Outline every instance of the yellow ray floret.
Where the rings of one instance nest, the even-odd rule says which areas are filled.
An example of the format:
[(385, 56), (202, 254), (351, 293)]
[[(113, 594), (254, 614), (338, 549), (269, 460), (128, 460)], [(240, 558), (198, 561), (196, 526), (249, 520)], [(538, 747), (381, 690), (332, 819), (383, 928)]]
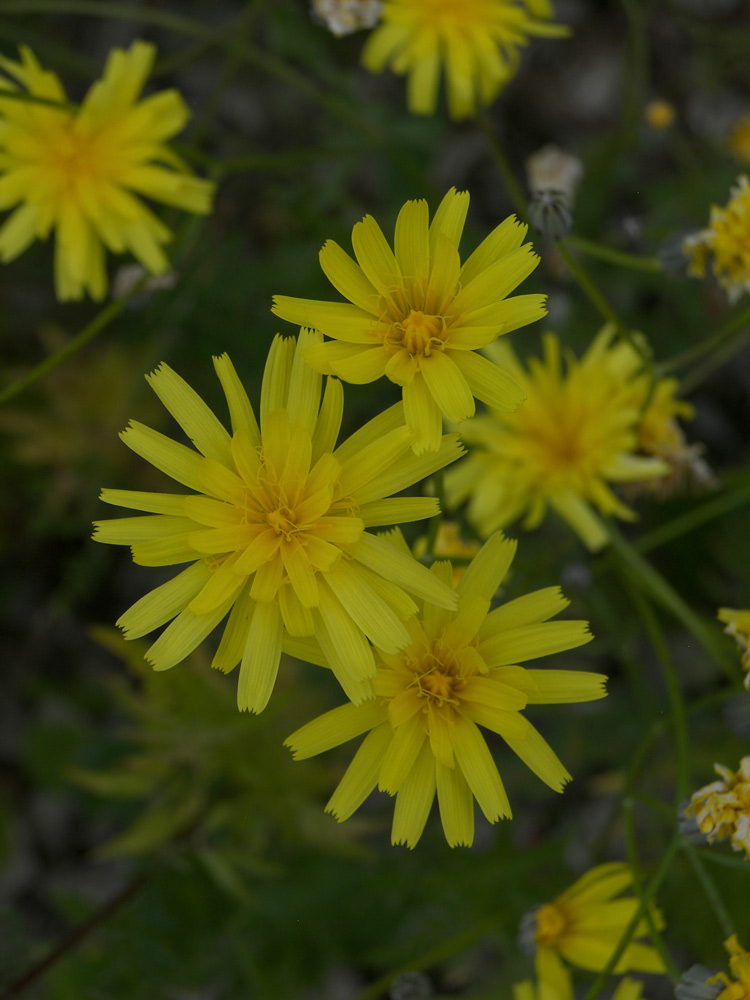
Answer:
[(730, 956), (729, 967), (732, 978), (725, 973), (721, 972), (707, 980), (707, 984), (719, 984), (721, 988), (716, 1000), (750, 1000), (750, 953), (740, 945), (736, 933), (724, 942), (724, 946)]
[(525, 529), (539, 526), (549, 506), (568, 522), (592, 551), (606, 544), (607, 532), (596, 512), (633, 520), (635, 514), (610, 490), (609, 483), (641, 481), (665, 475), (670, 467), (662, 458), (635, 454), (640, 449), (639, 430), (650, 382), (643, 372), (638, 354), (628, 343), (613, 344), (614, 330), (604, 328), (581, 359), (566, 354), (567, 370), (563, 369), (559, 339), (547, 333), (543, 360), (533, 358), (525, 369), (505, 343), (494, 345), (493, 355), (521, 383), (528, 398), (515, 413), (503, 413), (494, 409), (465, 423), (461, 429), (462, 438), (470, 447), (470, 456), (446, 476), (448, 505), (454, 507), (468, 499), (468, 517), (484, 536), (522, 517)]
[(322, 378), (302, 361), (303, 350), (322, 341), (318, 333), (302, 330), (298, 341), (276, 337), (270, 350), (263, 380), (259, 421), (227, 355), (213, 359), (229, 407), (231, 434), (201, 399), (167, 364), (147, 377), (153, 389), (194, 445), (192, 449), (134, 421), (121, 435), (131, 449), (193, 493), (165, 494), (106, 489), (101, 495), (104, 502), (145, 512), (142, 516), (97, 522), (95, 540), (131, 546), (135, 563), (148, 566), (190, 564), (175, 577), (135, 603), (118, 621), (128, 638), (135, 638), (171, 622), (145, 655), (157, 670), (167, 669), (182, 660), (229, 614), (212, 666), (227, 672), (240, 664), (238, 707), (261, 712), (271, 695), (283, 647), (295, 654), (294, 643), (313, 635), (348, 696), (355, 702), (371, 695), (375, 663), (368, 639), (393, 654), (411, 641), (403, 621), (418, 610), (411, 595), (429, 599), (445, 609), (455, 607), (455, 593), (415, 560), (365, 528), (427, 518), (439, 511), (435, 498), (390, 498), (459, 457), (462, 451), (456, 435), (446, 435), (438, 451), (415, 461), (401, 403), (389, 408), (336, 448), (343, 406), (342, 384), (329, 378), (321, 404)]
[[(639, 906), (638, 900), (632, 895), (621, 895), (632, 887), (633, 875), (629, 866), (619, 862), (610, 862), (591, 869), (554, 900), (539, 907), (523, 918), (519, 940), (524, 949), (536, 955), (538, 978), (564, 977), (563, 969), (556, 968), (565, 962), (597, 973), (604, 969)], [(648, 935), (648, 922), (645, 918), (636, 926), (633, 936), (616, 965), (614, 972), (640, 971), (657, 973), (666, 970), (655, 948), (636, 940)], [(651, 918), (659, 930), (665, 925), (660, 912), (652, 906)]]
[(719, 620), (725, 624), (725, 633), (733, 637), (742, 653), (741, 662), (743, 670), (747, 671), (744, 682), (746, 688), (750, 689), (750, 610), (741, 610), (730, 608), (719, 608), (718, 613)]
[(559, 792), (571, 777), (539, 732), (521, 714), (526, 705), (587, 701), (604, 697), (604, 676), (583, 671), (527, 669), (519, 663), (580, 646), (591, 639), (586, 621), (548, 621), (568, 604), (555, 587), (516, 599), (490, 612), (490, 602), (511, 563), (517, 545), (498, 533), (488, 540), (456, 584), (450, 562), (437, 562), (432, 569), (433, 578), (453, 585), (459, 602), (454, 612), (424, 599), (419, 615), (407, 624), (411, 643), (396, 654), (377, 647), (377, 671), (374, 681), (375, 700), (341, 706), (302, 727), (286, 741), (297, 758), (306, 758), (368, 733), (326, 807), (340, 822), (351, 815), (376, 786), (396, 797), (391, 841), (414, 847), (421, 836), (436, 792), (445, 836), (450, 846), (473, 844), (475, 798), (490, 823), (511, 815), (510, 804), (480, 726), (498, 735), (546, 785)]
[(110, 53), (101, 79), (92, 85), (79, 108), (56, 107), (6, 97), (20, 89), (34, 97), (64, 104), (67, 98), (57, 75), (42, 68), (29, 48), (21, 46), (19, 62), (0, 57), (0, 66), (12, 79), (0, 80), (0, 210), (18, 206), (0, 230), (0, 259), (7, 262), (19, 256), (35, 239), (45, 240), (55, 231), (55, 287), (59, 300), (81, 299), (86, 293), (98, 301), (106, 294), (105, 248), (115, 253), (131, 252), (153, 275), (165, 272), (170, 264), (162, 248), (172, 234), (138, 196), (204, 215), (211, 211), (214, 184), (196, 177), (164, 143), (183, 129), (190, 114), (180, 95), (172, 89), (138, 100), (157, 53), (153, 45), (136, 40), (127, 51), (116, 49)]
[(373, 72), (379, 72), (387, 65), (396, 73), (407, 76), (408, 107), (412, 113), (430, 115), (436, 110), (441, 69), (445, 73), (449, 114), (454, 120), (476, 115), (478, 107), (491, 103), (516, 72), (519, 60), (519, 49), (527, 44), (530, 36), (562, 37), (569, 33), (566, 27), (550, 23), (553, 12), (550, 0), (385, 0), (381, 24), (370, 36), (362, 55), (363, 64)]
[(688, 271), (693, 276), (704, 278), (709, 261), (716, 280), (725, 290), (731, 303), (736, 301), (743, 292), (750, 292), (750, 180), (743, 174), (738, 179), (736, 186), (731, 189), (729, 202), (723, 207), (711, 206), (709, 224), (706, 228), (685, 238), (683, 248), (689, 264)]
[(507, 297), (540, 263), (530, 244), (523, 242), (528, 228), (511, 217), (502, 222), (462, 264), (458, 251), (469, 202), (469, 193), (449, 190), (430, 223), (426, 201), (407, 201), (397, 218), (393, 251), (376, 221), (369, 215), (353, 227), (352, 242), (357, 262), (331, 240), (320, 251), (320, 263), (328, 279), (349, 302), (341, 303), (275, 296), (273, 312), (290, 322), (316, 328), (333, 340), (307, 352), (307, 361), (317, 370), (356, 383), (369, 383), (384, 375), (402, 388), (407, 425), (416, 433), (415, 453), (437, 449), (442, 431), (442, 415), (457, 423), (475, 414), (475, 397), (501, 411), (514, 411), (525, 397), (521, 385), (504, 370), (475, 352), (504, 334), (540, 319), (546, 312), (544, 294), (529, 294)]
[(686, 812), (693, 815), (700, 831), (710, 842), (719, 841), (729, 838), (734, 851), (745, 851), (745, 857), (750, 860), (750, 755), (741, 759), (737, 773), (719, 764), (713, 766), (720, 779), (693, 793)]

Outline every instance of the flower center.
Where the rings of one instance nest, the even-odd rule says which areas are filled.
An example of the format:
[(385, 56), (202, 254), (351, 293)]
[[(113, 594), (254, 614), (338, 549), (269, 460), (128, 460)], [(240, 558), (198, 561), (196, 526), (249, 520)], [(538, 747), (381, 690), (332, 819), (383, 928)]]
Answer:
[(427, 655), (420, 662), (411, 665), (415, 675), (413, 683), (420, 698), (424, 699), (424, 708), (441, 708), (445, 705), (459, 705), (460, 693), (466, 684), (451, 656), (442, 656), (437, 649), (431, 654)]
[(552, 904), (545, 904), (538, 909), (535, 914), (535, 938), (538, 945), (548, 945), (554, 943), (559, 936), (564, 932), (566, 925), (565, 917), (558, 907)]
[(442, 350), (445, 342), (443, 335), (444, 323), (442, 317), (426, 314), (421, 311), (412, 309), (406, 319), (399, 323), (394, 325), (393, 334), (393, 339), (398, 347), (403, 347), (413, 355), (422, 355), (429, 356), (433, 350)]
[(291, 539), (292, 535), (300, 531), (300, 527), (296, 523), (296, 512), (287, 506), (281, 504), (276, 510), (266, 513), (265, 520), (279, 535), (283, 535), (287, 540)]

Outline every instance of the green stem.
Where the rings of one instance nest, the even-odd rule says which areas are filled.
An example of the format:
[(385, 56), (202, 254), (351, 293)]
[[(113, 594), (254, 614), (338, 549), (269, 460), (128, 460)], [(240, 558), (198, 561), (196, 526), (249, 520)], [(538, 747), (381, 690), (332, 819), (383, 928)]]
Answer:
[(65, 345), (34, 368), (23, 377), (0, 390), (0, 405), (13, 399), (86, 345), (105, 329), (122, 311), (127, 304), (141, 289), (150, 276), (145, 274), (141, 280), (123, 295), (106, 306), (75, 336)]
[(651, 564), (641, 556), (638, 552), (610, 522), (609, 531), (613, 550), (629, 573), (659, 605), (665, 608), (687, 629), (710, 656), (733, 681), (737, 681), (737, 669), (733, 659), (728, 656), (720, 640), (719, 634), (704, 624), (682, 598)]
[[(634, 819), (633, 800), (628, 797), (623, 802), (623, 810), (625, 825), (626, 849), (633, 876), (633, 888), (637, 899), (642, 905), (643, 897), (643, 888), (640, 875), (640, 869)], [(654, 947), (660, 956), (674, 985), (679, 981), (680, 973), (671, 957), (661, 934), (655, 922), (650, 905), (646, 904), (644, 908), (644, 912), (649, 934)]]
[(606, 985), (634, 934), (638, 925), (645, 915), (649, 905), (667, 874), (681, 843), (679, 834), (675, 833), (664, 854), (657, 871), (643, 892), (637, 909), (624, 931), (616, 947), (606, 965), (586, 994), (583, 1000), (595, 1000)]
[(630, 57), (627, 77), (624, 88), (623, 126), (618, 140), (621, 147), (626, 150), (631, 150), (635, 143), (648, 83), (648, 40), (646, 14), (641, 3), (636, 0), (620, 0), (628, 18)]
[(749, 868), (749, 864), (748, 860), (734, 857), (721, 853), (712, 847), (701, 848), (690, 845), (695, 853), (701, 860), (722, 866), (740, 870), (747, 876)]
[(693, 844), (685, 840), (682, 844), (682, 848), (694, 870), (697, 877), (711, 905), (725, 938), (731, 937), (736, 931), (733, 921), (722, 899), (715, 883), (703, 864), (702, 860)]
[(394, 978), (404, 972), (419, 971), (435, 966), (446, 959), (467, 949), (487, 934), (497, 930), (498, 920), (495, 916), (480, 922), (409, 962), (385, 974), (356, 994), (351, 1000), (375, 1000), (388, 992)]
[(709, 522), (747, 504), (750, 500), (750, 483), (746, 483), (738, 487), (693, 508), (684, 514), (642, 536), (633, 544), (640, 553), (648, 552), (687, 534)]
[(675, 356), (657, 365), (656, 369), (658, 377), (670, 374), (690, 365), (708, 355), (712, 354), (738, 331), (750, 323), (750, 306), (724, 324), (709, 337), (679, 353)]
[(685, 703), (683, 698), (675, 665), (670, 653), (657, 617), (650, 604), (637, 589), (632, 589), (630, 596), (643, 623), (648, 637), (661, 664), (667, 688), (677, 755), (678, 773), (676, 799), (675, 805), (678, 806), (686, 797), (691, 786), (690, 776), (689, 739)]
[(660, 261), (656, 258), (635, 255), (622, 251), (616, 250), (575, 235), (571, 235), (566, 238), (567, 245), (587, 255), (620, 267), (651, 273), (664, 273)]
[(502, 147), (496, 137), (489, 121), (484, 111), (480, 111), (477, 117), (477, 123), (488, 144), (493, 160), (507, 192), (521, 220), (528, 220), (528, 207), (527, 200), (520, 185), (516, 179), (509, 162)]

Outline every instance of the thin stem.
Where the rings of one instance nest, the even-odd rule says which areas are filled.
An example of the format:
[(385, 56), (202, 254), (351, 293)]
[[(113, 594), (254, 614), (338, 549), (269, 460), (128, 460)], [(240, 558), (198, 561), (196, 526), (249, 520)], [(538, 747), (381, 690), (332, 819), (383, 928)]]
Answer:
[(635, 932), (636, 928), (645, 915), (649, 905), (667, 874), (681, 843), (679, 835), (675, 832), (663, 856), (657, 871), (643, 892), (637, 908), (606, 965), (586, 994), (583, 1000), (595, 1000), (606, 985)]
[(465, 950), (483, 937), (497, 929), (499, 920), (493, 916), (480, 922), (409, 962), (385, 974), (356, 994), (351, 1000), (372, 1000), (386, 994), (396, 976), (409, 971), (420, 971), (436, 965), (448, 958)]
[(678, 771), (676, 805), (680, 804), (686, 797), (691, 786), (690, 779), (689, 739), (685, 704), (680, 687), (676, 667), (670, 653), (657, 617), (650, 604), (637, 589), (632, 589), (630, 596), (644, 625), (645, 630), (661, 664), (668, 693), (677, 755)]
[(683, 393), (690, 393), (705, 381), (718, 369), (728, 362), (736, 352), (744, 346), (750, 336), (750, 326), (739, 331), (731, 338), (715, 349), (713, 353), (694, 366), (681, 380), (681, 388)]
[(82, 330), (60, 349), (48, 357), (23, 377), (0, 390), (0, 405), (16, 397), (87, 344), (106, 328), (122, 311), (127, 304), (141, 289), (150, 276), (145, 274), (141, 280), (123, 295), (109, 304), (96, 315)]
[(624, 90), (623, 124), (618, 141), (623, 149), (632, 149), (635, 141), (647, 89), (648, 57), (648, 45), (647, 24), (644, 8), (638, 0), (621, 0), (629, 25), (630, 60), (628, 66), (628, 76)]
[(746, 483), (738, 487), (693, 508), (684, 514), (661, 526), (641, 536), (634, 544), (636, 549), (641, 553), (648, 552), (687, 534), (709, 522), (747, 504), (750, 499), (750, 483)]
[(746, 876), (748, 872), (748, 862), (746, 859), (736, 858), (719, 852), (715, 849), (710, 847), (704, 848), (696, 847), (690, 844), (694, 853), (704, 861), (743, 871)]
[(719, 923), (725, 938), (731, 937), (736, 931), (733, 921), (722, 899), (715, 883), (703, 864), (702, 860), (695, 847), (685, 839), (682, 844), (682, 848), (692, 866)]
[(141, 874), (133, 879), (123, 890), (106, 903), (89, 918), (72, 931), (48, 956), (9, 985), (0, 995), (5, 1000), (18, 996), (33, 984), (64, 956), (74, 948), (93, 931), (139, 894), (149, 881), (149, 875)]
[(688, 348), (671, 358), (657, 365), (656, 370), (659, 377), (675, 372), (700, 360), (705, 356), (713, 355), (718, 348), (731, 338), (733, 334), (750, 323), (750, 306), (729, 320), (711, 335), (699, 343)]
[(516, 179), (505, 153), (495, 135), (491, 125), (484, 112), (480, 111), (476, 120), (488, 144), (494, 162), (504, 184), (507, 193), (521, 219), (525, 221), (528, 217), (528, 207), (527, 200), (520, 185)]
[(623, 251), (613, 249), (576, 235), (569, 235), (566, 240), (568, 246), (590, 256), (617, 266), (650, 273), (663, 273), (662, 265), (657, 258), (634, 255)]
[(719, 634), (704, 624), (682, 598), (651, 564), (639, 554), (636, 550), (610, 522), (609, 531), (613, 550), (626, 569), (654, 600), (668, 611), (688, 630), (711, 657), (733, 681), (737, 680), (737, 669), (733, 659), (728, 656), (720, 640)]
[[(634, 819), (633, 800), (629, 797), (623, 801), (623, 810), (625, 825), (626, 849), (633, 876), (633, 888), (637, 899), (642, 903), (643, 897), (643, 888), (640, 875), (640, 869)], [(680, 973), (671, 957), (661, 934), (656, 924), (650, 907), (646, 904), (644, 911), (650, 937), (654, 947), (660, 956), (673, 983), (677, 983), (680, 977)]]

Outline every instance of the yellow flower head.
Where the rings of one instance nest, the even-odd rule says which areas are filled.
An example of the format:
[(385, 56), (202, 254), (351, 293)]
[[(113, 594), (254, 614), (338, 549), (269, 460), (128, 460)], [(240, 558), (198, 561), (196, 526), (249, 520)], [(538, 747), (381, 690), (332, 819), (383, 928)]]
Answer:
[[(620, 895), (632, 885), (633, 877), (630, 867), (624, 863), (613, 862), (600, 865), (590, 870), (552, 902), (543, 905), (525, 917), (522, 923), (520, 941), (525, 950), (536, 952), (537, 971), (548, 971), (563, 960), (574, 966), (596, 972), (604, 969), (638, 907), (638, 899)], [(664, 972), (664, 966), (654, 947), (632, 939), (613, 970), (617, 974), (629, 971)], [(636, 927), (634, 939), (647, 936), (649, 922), (644, 918)], [(651, 915), (657, 927), (663, 927), (663, 919), (657, 908), (652, 908)]]
[(55, 287), (59, 300), (80, 299), (86, 293), (99, 301), (107, 292), (104, 247), (116, 253), (130, 252), (154, 275), (168, 270), (169, 262), (161, 247), (172, 235), (137, 195), (203, 215), (211, 210), (214, 184), (195, 177), (164, 142), (182, 130), (190, 113), (176, 90), (164, 91), (137, 101), (155, 58), (155, 46), (138, 40), (126, 51), (115, 49), (109, 55), (102, 78), (91, 87), (79, 108), (72, 109), (22, 101), (5, 95), (21, 88), (34, 97), (65, 104), (67, 98), (57, 75), (42, 68), (28, 47), (20, 47), (21, 62), (0, 57), (0, 67), (18, 83), (0, 80), (0, 209), (18, 206), (0, 230), (0, 259), (7, 262), (17, 257), (36, 239), (45, 240), (55, 230)]
[(710, 983), (721, 983), (724, 987), (718, 995), (717, 1000), (750, 1000), (750, 952), (746, 951), (739, 943), (736, 934), (723, 943), (730, 956), (729, 963), (730, 971), (734, 979), (730, 979), (724, 972), (712, 977), (706, 982)]
[(676, 111), (674, 105), (669, 101), (662, 99), (654, 99), (647, 104), (644, 110), (644, 116), (649, 127), (657, 131), (662, 131), (668, 129), (673, 125), (676, 118)]
[(693, 793), (686, 813), (694, 816), (699, 829), (711, 843), (731, 837), (732, 850), (745, 852), (746, 857), (750, 860), (750, 755), (740, 760), (740, 767), (736, 773), (717, 763), (713, 767), (721, 779), (710, 784)]
[(750, 291), (750, 182), (745, 175), (738, 177), (737, 185), (731, 189), (731, 198), (725, 207), (711, 206), (710, 226), (684, 239), (683, 249), (688, 261), (688, 273), (697, 277), (705, 277), (709, 256), (711, 260), (713, 274), (727, 293), (730, 302), (736, 301), (743, 292)]
[(549, 505), (572, 526), (592, 551), (606, 544), (606, 531), (595, 511), (632, 520), (636, 515), (613, 494), (607, 483), (641, 480), (664, 475), (669, 468), (660, 458), (636, 456), (642, 392), (639, 356), (625, 343), (612, 344), (614, 330), (604, 327), (581, 360), (566, 353), (567, 371), (563, 371), (559, 341), (553, 333), (545, 336), (544, 359), (531, 359), (526, 370), (506, 344), (496, 344), (492, 355), (521, 383), (528, 399), (511, 415), (493, 410), (466, 423), (461, 430), (463, 440), (470, 445), (471, 455), (445, 477), (449, 507), (454, 507), (469, 499), (468, 516), (484, 536), (524, 515), (523, 527), (531, 529), (541, 522)]
[(747, 671), (745, 678), (745, 687), (750, 689), (750, 610), (740, 610), (729, 608), (719, 608), (718, 613), (718, 619), (726, 624), (725, 633), (733, 637), (742, 652), (741, 664), (743, 669)]
[(501, 411), (513, 411), (523, 399), (523, 389), (506, 372), (474, 352), (504, 334), (541, 318), (546, 312), (544, 295), (529, 294), (506, 298), (540, 263), (530, 244), (523, 242), (528, 228), (511, 217), (502, 222), (461, 265), (459, 246), (469, 202), (469, 193), (449, 190), (430, 223), (427, 204), (422, 200), (407, 202), (398, 214), (393, 252), (376, 221), (369, 215), (353, 227), (352, 242), (357, 262), (331, 240), (320, 251), (321, 267), (332, 284), (350, 302), (340, 303), (275, 296), (273, 311), (284, 320), (318, 329), (334, 340), (307, 352), (307, 361), (317, 370), (354, 383), (369, 383), (384, 375), (402, 388), (407, 424), (416, 432), (415, 453), (436, 448), (441, 438), (441, 414), (458, 423), (475, 413), (474, 396)]
[[(537, 957), (537, 981), (526, 980), (512, 986), (513, 1000), (575, 1000), (571, 974), (569, 970), (550, 949), (541, 949)], [(626, 976), (617, 985), (611, 996), (611, 1000), (642, 1000), (643, 984), (639, 981)]]
[(416, 114), (432, 115), (436, 109), (441, 65), (445, 71), (449, 114), (454, 120), (476, 115), (477, 106), (489, 104), (515, 74), (519, 60), (519, 48), (527, 44), (529, 36), (561, 37), (569, 33), (566, 27), (548, 23), (553, 14), (550, 0), (385, 0), (381, 25), (368, 40), (362, 55), (363, 65), (372, 72), (380, 72), (388, 64), (395, 73), (408, 76), (407, 89), (409, 110)]
[(750, 163), (750, 114), (746, 113), (739, 117), (734, 124), (731, 131), (728, 142), (729, 151), (734, 158), (741, 162)]
[[(342, 706), (303, 726), (286, 741), (298, 759), (312, 756), (368, 732), (325, 809), (342, 822), (361, 805), (376, 785), (396, 798), (391, 841), (414, 847), (422, 834), (436, 791), (444, 833), (450, 846), (472, 844), (474, 835), (474, 797), (490, 823), (512, 815), (507, 795), (479, 725), (499, 735), (540, 779), (558, 792), (571, 777), (539, 732), (520, 714), (527, 704), (580, 702), (604, 697), (603, 675), (579, 671), (526, 669), (518, 663), (579, 646), (591, 639), (586, 621), (548, 621), (568, 604), (555, 586), (518, 598), (490, 611), (490, 603), (513, 558), (516, 544), (498, 533), (490, 538), (455, 587), (459, 605), (454, 613), (425, 600), (419, 616), (407, 623), (412, 643), (396, 655), (377, 648), (378, 668), (374, 682), (375, 700)], [(432, 568), (433, 577), (449, 585), (453, 579), (450, 562), (438, 562)]]
[(418, 610), (407, 591), (447, 608), (455, 607), (455, 593), (415, 560), (365, 528), (426, 518), (439, 511), (435, 498), (388, 498), (449, 463), (462, 453), (456, 435), (445, 436), (439, 451), (416, 460), (411, 450), (412, 435), (403, 424), (403, 408), (399, 403), (367, 423), (337, 448), (344, 393), (338, 380), (329, 379), (321, 406), (321, 378), (302, 361), (302, 349), (321, 340), (320, 334), (302, 330), (299, 340), (276, 338), (269, 353), (261, 388), (260, 424), (226, 354), (213, 361), (229, 406), (231, 435), (197, 394), (165, 364), (148, 377), (151, 387), (193, 443), (196, 451), (134, 421), (120, 436), (131, 449), (194, 493), (179, 495), (104, 489), (104, 502), (143, 511), (149, 515), (97, 522), (95, 539), (102, 542), (131, 545), (135, 563), (151, 567), (191, 563), (177, 576), (141, 599), (118, 620), (128, 639), (139, 637), (174, 619), (145, 654), (156, 670), (168, 669), (189, 654), (232, 610), (212, 665), (226, 673), (240, 663), (238, 707), (261, 712), (271, 695), (283, 646), (295, 638), (315, 635), (333, 671), (352, 701), (371, 696), (375, 663), (368, 638), (391, 654), (408, 645), (411, 636), (402, 622)]

